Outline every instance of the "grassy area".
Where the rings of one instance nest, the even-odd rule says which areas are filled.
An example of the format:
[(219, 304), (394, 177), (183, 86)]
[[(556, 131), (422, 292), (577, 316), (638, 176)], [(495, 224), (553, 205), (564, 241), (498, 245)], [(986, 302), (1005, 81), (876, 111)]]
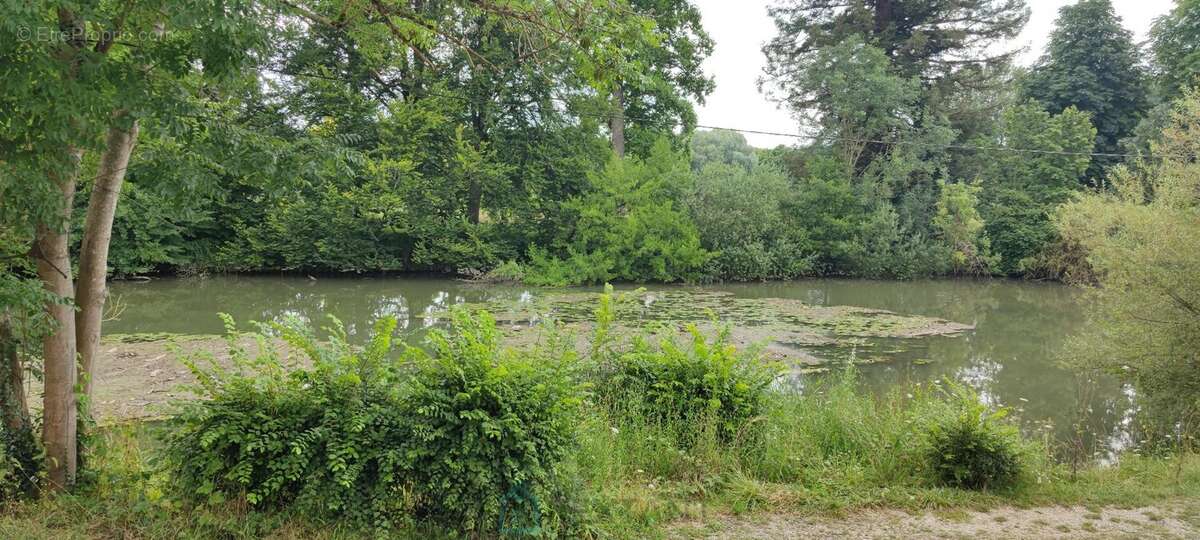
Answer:
[[(1200, 460), (1195, 456), (1160, 458), (1126, 455), (1118, 466), (1087, 468), (1076, 475), (1046, 458), (1036, 443), (1022, 448), (1026, 471), (1014, 486), (998, 491), (974, 491), (939, 486), (921, 465), (921, 450), (914, 437), (934, 397), (899, 395), (881, 400), (857, 393), (843, 381), (832, 381), (823, 388), (803, 394), (772, 390), (755, 440), (725, 442), (701, 434), (680, 445), (681, 428), (617, 412), (608, 406), (591, 408), (580, 428), (580, 447), (566, 467), (583, 496), (580, 509), (594, 537), (660, 537), (673, 521), (705, 521), (731, 514), (783, 513), (842, 515), (866, 508), (891, 508), (952, 514), (956, 511), (1010, 505), (1143, 506), (1200, 493)], [(243, 500), (200, 506), (184, 504), (173, 494), (171, 480), (154, 466), (162, 423), (134, 423), (106, 428), (98, 439), (86, 485), (75, 493), (9, 505), (0, 514), (0, 537), (13, 539), (72, 538), (358, 538), (370, 533), (339, 521), (319, 521), (282, 511), (255, 511)], [(448, 535), (444, 530), (394, 530), (391, 536), (419, 538)]]

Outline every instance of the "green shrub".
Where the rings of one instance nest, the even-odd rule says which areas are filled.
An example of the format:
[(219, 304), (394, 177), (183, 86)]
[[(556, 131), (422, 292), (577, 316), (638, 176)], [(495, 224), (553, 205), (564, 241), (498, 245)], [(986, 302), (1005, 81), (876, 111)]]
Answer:
[(350, 514), (356, 519), (385, 527), (404, 515), (411, 503), (396, 492), (405, 462), (398, 446), (405, 440), (391, 419), (397, 399), (400, 365), (388, 359), (395, 319), (381, 319), (375, 326), (375, 334), (366, 350), (356, 352), (347, 343), (339, 324), (335, 325), (328, 343), (319, 343), (309, 330), (294, 322), (271, 325), (291, 347), (308, 355), (312, 368), (291, 370), (265, 335), (257, 335), (257, 355), (251, 356), (241, 344), (233, 321), (225, 315), (232, 366), (224, 366), (210, 356), (184, 359), (198, 381), (196, 401), (181, 403), (165, 434), (165, 466), (185, 497), (213, 503), (240, 497), (257, 507), (281, 507), (295, 504), (319, 514)]
[(487, 531), (501, 517), (502, 503), (516, 495), (524, 502), (536, 505), (557, 495), (553, 491), (560, 464), (574, 447), (583, 390), (572, 376), (574, 351), (564, 346), (552, 345), (553, 354), (532, 354), (528, 351), (501, 350), (494, 321), (486, 312), (474, 317), (461, 310), (452, 313), (452, 333), (433, 330), (430, 336), (431, 352), (409, 347), (406, 357), (415, 370), (398, 405), (397, 418), (406, 424), (407, 441), (402, 442), (409, 484), (420, 493), (419, 510), (444, 523), (461, 523), (464, 529)]
[(0, 422), (0, 501), (6, 501), (23, 497), (34, 493), (41, 474), (41, 462), (40, 449), (33, 432), (15, 433)]
[(762, 166), (747, 168), (719, 163), (710, 163), (697, 173), (694, 185), (686, 200), (692, 218), (696, 225), (703, 247), (716, 254), (706, 269), (710, 276), (720, 279), (741, 281), (796, 278), (811, 272), (816, 255), (804, 229), (793, 227), (784, 219), (783, 208), (791, 198), (793, 189), (783, 172), (772, 166)]
[(519, 283), (523, 281), (525, 272), (524, 268), (517, 261), (509, 260), (491, 269), (478, 279), (481, 281), (492, 283)]
[(537, 248), (531, 249), (530, 264), (525, 276), (529, 283), (556, 285), (598, 283), (617, 280), (633, 282), (654, 282), (695, 281), (712, 255), (703, 248), (696, 227), (680, 203), (693, 180), (685, 157), (674, 152), (666, 140), (660, 140), (645, 158), (613, 159), (602, 173), (591, 176), (588, 192), (565, 203), (563, 207), (575, 216), (574, 227), (563, 229), (564, 236), (550, 255)]
[(1021, 442), (1017, 427), (1002, 420), (1007, 414), (1007, 409), (992, 410), (969, 391), (959, 388), (954, 393), (953, 412), (934, 420), (928, 428), (928, 441), (927, 456), (930, 468), (940, 482), (950, 486), (971, 489), (1005, 488), (1014, 484), (1022, 473)]
[(694, 323), (685, 327), (686, 340), (679, 341), (671, 328), (657, 336), (636, 335), (627, 350), (618, 350), (612, 346), (612, 325), (614, 305), (611, 286), (601, 297), (600, 306), (596, 312), (596, 330), (593, 339), (593, 359), (601, 366), (599, 387), (610, 404), (616, 404), (626, 412), (645, 416), (649, 419), (686, 428), (676, 433), (688, 433), (691, 427), (714, 427), (716, 436), (725, 443), (744, 435), (745, 428), (762, 413), (764, 399), (770, 386), (779, 375), (779, 368), (763, 359), (756, 349), (738, 350), (730, 341), (730, 330), (725, 326), (709, 340)]
[(232, 366), (191, 358), (186, 360), (198, 380), (199, 400), (181, 404), (166, 437), (165, 465), (174, 483), (189, 499), (212, 503), (240, 497), (255, 507), (290, 508), (318, 516), (346, 517), (356, 523), (382, 529), (418, 522), (478, 533), (496, 532), (505, 503), (524, 504), (507, 515), (544, 518), (521, 526), (539, 526), (558, 516), (553, 508), (543, 508), (537, 501), (557, 501), (564, 498), (551, 492), (560, 461), (572, 445), (581, 390), (569, 375), (571, 355), (564, 348), (518, 351), (500, 350), (493, 320), (486, 313), (475, 316), (456, 310), (451, 332), (430, 332), (431, 354), (412, 347), (398, 356), (390, 343), (397, 322), (389, 317), (376, 323), (374, 336), (363, 349), (349, 345), (339, 323), (332, 326), (328, 341), (318, 341), (311, 331), (296, 322), (270, 325), (292, 349), (305, 353), (312, 367), (287, 366), (266, 336), (257, 335), (257, 355), (249, 356), (227, 316)]

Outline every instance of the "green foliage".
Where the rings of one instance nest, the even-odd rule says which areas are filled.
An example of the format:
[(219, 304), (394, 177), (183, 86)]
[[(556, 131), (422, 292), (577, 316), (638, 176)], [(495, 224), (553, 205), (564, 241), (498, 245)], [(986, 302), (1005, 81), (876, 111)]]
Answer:
[(829, 179), (813, 178), (799, 183), (796, 196), (787, 205), (785, 211), (798, 228), (807, 232), (817, 254), (817, 268), (821, 273), (832, 274), (848, 272), (862, 252), (861, 242), (863, 231), (870, 211), (847, 180), (835, 178)]
[(730, 342), (727, 328), (708, 339), (693, 325), (688, 325), (684, 343), (675, 342), (674, 329), (667, 329), (668, 335), (636, 339), (631, 349), (612, 358), (612, 375), (598, 383), (609, 403), (633, 410), (650, 420), (674, 426), (684, 439), (681, 444), (688, 445), (691, 438), (702, 436), (702, 430), (711, 429), (719, 441), (730, 442), (749, 436), (763, 409), (767, 389), (779, 375), (777, 367), (765, 362), (754, 350), (738, 351)]
[[(981, 213), (985, 221), (985, 230), (995, 254), (1000, 257), (1000, 272), (1011, 274), (1028, 269), (1040, 252), (1057, 238), (1049, 218), (1055, 207), (1064, 202), (1077, 190), (1079, 177), (1088, 167), (1089, 155), (1012, 152), (997, 152), (981, 174)], [(1060, 114), (1052, 115), (1031, 104), (1027, 103), (1005, 111), (998, 135), (1007, 148), (1087, 153), (1091, 148), (1095, 133), (1084, 113), (1069, 107)]]
[[(953, 2), (932, 2), (917, 0), (895, 0), (883, 3), (863, 2), (832, 4), (824, 0), (788, 0), (770, 8), (778, 33), (764, 48), (768, 61), (767, 71), (768, 80), (784, 87), (795, 72), (820, 65), (812, 59), (821, 50), (844, 42), (851, 36), (860, 36), (865, 44), (878, 49), (893, 59), (897, 73), (904, 78), (922, 77), (941, 87), (952, 89), (956, 82), (968, 80), (976, 84), (989, 84), (997, 74), (978, 69), (986, 64), (999, 65), (1008, 62), (1016, 51), (989, 46), (1002, 40), (1016, 37), (1030, 15), (1023, 0), (972, 0)], [(819, 99), (838, 99), (830, 94)]]
[(611, 285), (606, 285), (595, 312), (596, 321), (591, 338), (591, 364), (600, 400), (614, 416), (625, 422), (656, 424), (670, 433), (677, 444), (689, 448), (707, 435), (721, 443), (742, 442), (752, 434), (753, 423), (759, 421), (770, 386), (780, 375), (780, 367), (766, 361), (757, 349), (738, 350), (730, 341), (727, 326), (708, 338), (693, 324), (684, 328), (684, 339), (678, 340), (676, 328), (660, 327), (653, 336), (644, 328), (627, 343), (615, 333), (613, 324), (627, 297), (614, 294)]
[(624, 58), (623, 64), (629, 68), (629, 73), (615, 75), (613, 83), (621, 85), (629, 151), (636, 155), (648, 156), (660, 138), (671, 134), (678, 125), (685, 136), (695, 128), (696, 120), (693, 103), (701, 103), (715, 87), (715, 81), (703, 70), (703, 62), (712, 52), (714, 44), (703, 25), (700, 9), (693, 0), (628, 0), (628, 8), (612, 9), (618, 20), (627, 18), (630, 13), (641, 15), (654, 22), (650, 39), (623, 39), (614, 42), (614, 46)]
[(928, 444), (927, 455), (932, 473), (944, 484), (967, 489), (1000, 489), (1011, 487), (1020, 477), (1023, 471), (1021, 440), (1016, 427), (1003, 421), (1007, 413), (1006, 409), (990, 410), (974, 393), (962, 388), (955, 388), (952, 397), (953, 410), (928, 426)]
[(963, 183), (949, 184), (942, 183), (936, 213), (933, 219), (933, 225), (940, 234), (942, 239), (952, 250), (952, 260), (954, 271), (958, 273), (989, 275), (998, 260), (990, 254), (990, 243), (984, 232), (984, 223), (977, 208), (979, 187)]
[(1200, 82), (1200, 52), (1195, 45), (1200, 39), (1200, 0), (1179, 0), (1169, 13), (1156, 19), (1150, 31), (1150, 44), (1157, 70), (1158, 91), (1164, 102), (1180, 97), (1187, 90)]
[[(1131, 32), (1123, 28), (1109, 0), (1084, 0), (1061, 8), (1045, 54), (1023, 82), (1023, 94), (1043, 104), (1049, 112), (1057, 114), (1071, 107), (1090, 114), (1090, 119), (1096, 130), (1095, 151), (1105, 153), (1120, 152), (1120, 140), (1131, 135), (1147, 107), (1148, 81), (1142, 69), (1139, 51)], [(1114, 159), (1098, 156), (1088, 170), (1087, 183), (1098, 186), (1103, 181), (1103, 168), (1115, 163)]]
[(694, 132), (691, 140), (692, 170), (698, 172), (704, 170), (709, 164), (716, 163), (740, 167), (748, 171), (753, 171), (758, 163), (757, 155), (754, 148), (749, 145), (743, 135), (737, 131), (718, 130), (702, 130)]
[(1112, 176), (1115, 192), (1087, 194), (1063, 206), (1053, 221), (1064, 240), (1081, 247), (1098, 285), (1090, 291), (1094, 301), (1083, 332), (1075, 339), (1068, 356), (1076, 366), (1087, 369), (1101, 369), (1133, 384), (1144, 410), (1142, 420), (1148, 435), (1141, 438), (1156, 446), (1165, 442), (1174, 447), (1199, 431), (1197, 417), (1200, 406), (1200, 373), (1196, 369), (1200, 340), (1200, 263), (1195, 255), (1200, 247), (1200, 166), (1194, 158), (1200, 146), (1200, 97), (1194, 90), (1174, 104), (1168, 125), (1150, 151), (1154, 160), (1118, 170)]
[(845, 40), (813, 52), (804, 69), (798, 69), (789, 75), (785, 89), (788, 93), (785, 102), (811, 126), (819, 129), (822, 135), (835, 139), (829, 145), (835, 149), (835, 154), (848, 171), (861, 172), (880, 150), (865, 141), (893, 138), (910, 128), (917, 115), (916, 103), (919, 97), (919, 83), (916, 78), (899, 76), (894, 73), (886, 52), (864, 42), (861, 36), (849, 36)]
[(362, 521), (387, 527), (411, 502), (397, 496), (394, 490), (403, 458), (390, 445), (402, 440), (397, 432), (388, 430), (387, 414), (395, 400), (400, 365), (387, 359), (395, 320), (380, 320), (370, 345), (363, 352), (354, 353), (337, 325), (327, 346), (296, 322), (273, 327), (291, 347), (308, 355), (312, 368), (291, 370), (266, 336), (258, 335), (254, 357), (239, 343), (240, 335), (226, 316), (231, 366), (224, 366), (212, 357), (183, 360), (199, 381), (194, 390), (200, 400), (181, 402), (165, 434), (165, 467), (185, 498), (213, 504), (240, 498), (257, 507), (281, 507), (296, 503), (318, 514), (347, 514)]
[[(213, 504), (239, 498), (258, 508), (294, 507), (317, 516), (342, 516), (369, 527), (385, 529), (416, 521), (427, 521), (465, 531), (495, 532), (506, 494), (520, 487), (545, 504), (557, 478), (558, 465), (572, 444), (581, 393), (570, 374), (572, 356), (563, 349), (519, 352), (499, 349), (494, 323), (489, 316), (454, 313), (453, 335), (437, 332), (430, 335), (431, 354), (411, 347), (398, 359), (391, 345), (395, 319), (380, 319), (369, 343), (362, 349), (351, 347), (336, 320), (325, 343), (297, 322), (270, 326), (293, 351), (303, 352), (311, 366), (287, 365), (266, 336), (257, 335), (257, 355), (250, 355), (227, 317), (232, 367), (209, 358), (185, 360), (197, 379), (200, 400), (181, 403), (166, 434), (165, 467), (185, 498)], [(553, 508), (545, 506), (541, 515), (553, 516)]]
[(639, 282), (652, 281), (667, 282), (697, 279), (711, 255), (701, 247), (699, 234), (679, 202), (693, 181), (685, 160), (672, 150), (665, 140), (659, 140), (647, 158), (612, 159), (602, 174), (592, 176), (592, 191), (567, 203), (567, 208), (576, 214), (575, 225), (561, 242), (566, 256), (543, 256), (537, 249), (532, 252), (528, 280), (536, 284), (563, 284), (596, 283), (617, 280)]
[[(494, 321), (485, 312), (474, 316), (460, 310), (452, 313), (452, 333), (432, 332), (429, 338), (431, 352), (409, 347), (405, 358), (415, 369), (395, 412), (405, 431), (407, 440), (399, 446), (405, 461), (406, 481), (418, 496), (417, 510), (466, 531), (488, 532), (502, 515), (502, 507), (512, 501), (505, 499), (518, 490), (534, 495), (528, 502), (536, 506), (550, 501), (562, 471), (560, 464), (573, 449), (582, 396), (574, 371), (574, 351), (564, 343), (556, 343), (545, 353), (501, 349)], [(508, 515), (529, 509), (510, 507)], [(553, 510), (546, 505), (541, 512)]]
[(40, 445), (35, 433), (30, 429), (16, 432), (0, 422), (0, 503), (29, 496), (35, 494), (42, 475), (42, 454)]
[(747, 170), (735, 165), (711, 162), (696, 174), (694, 188), (686, 200), (704, 248), (716, 254), (709, 264), (710, 277), (729, 280), (759, 280), (796, 278), (811, 272), (814, 255), (805, 229), (796, 227), (786, 218), (784, 212), (793, 199), (792, 186), (781, 172), (768, 166), (759, 166)]

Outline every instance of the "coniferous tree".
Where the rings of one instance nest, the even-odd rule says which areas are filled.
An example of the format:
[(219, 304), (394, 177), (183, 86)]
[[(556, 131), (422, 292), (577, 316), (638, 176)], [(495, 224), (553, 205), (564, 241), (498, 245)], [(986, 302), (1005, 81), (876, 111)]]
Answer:
[(928, 86), (973, 88), (1003, 80), (1004, 70), (996, 70), (996, 66), (1008, 64), (1017, 50), (996, 50), (994, 45), (1017, 35), (1028, 21), (1029, 13), (1023, 0), (861, 0), (846, 2), (826, 0), (790, 0), (770, 9), (779, 33), (763, 48), (768, 60), (764, 82), (775, 87), (787, 96), (793, 74), (810, 66), (820, 50), (843, 42), (858, 34), (866, 43), (883, 51), (899, 75), (904, 78), (919, 78)]

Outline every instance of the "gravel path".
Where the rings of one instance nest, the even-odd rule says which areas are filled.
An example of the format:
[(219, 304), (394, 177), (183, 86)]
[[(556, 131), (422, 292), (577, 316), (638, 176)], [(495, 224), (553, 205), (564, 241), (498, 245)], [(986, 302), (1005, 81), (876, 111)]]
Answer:
[(948, 513), (915, 515), (893, 510), (873, 510), (856, 512), (841, 518), (778, 514), (744, 517), (724, 517), (704, 522), (679, 523), (673, 528), (671, 538), (736, 539), (813, 539), (822, 538), (874, 539), (893, 538), (1130, 538), (1200, 538), (1200, 500), (1184, 500), (1158, 506), (1126, 509), (1110, 508), (1094, 509), (1072, 507), (1000, 508), (985, 512), (959, 511)]

